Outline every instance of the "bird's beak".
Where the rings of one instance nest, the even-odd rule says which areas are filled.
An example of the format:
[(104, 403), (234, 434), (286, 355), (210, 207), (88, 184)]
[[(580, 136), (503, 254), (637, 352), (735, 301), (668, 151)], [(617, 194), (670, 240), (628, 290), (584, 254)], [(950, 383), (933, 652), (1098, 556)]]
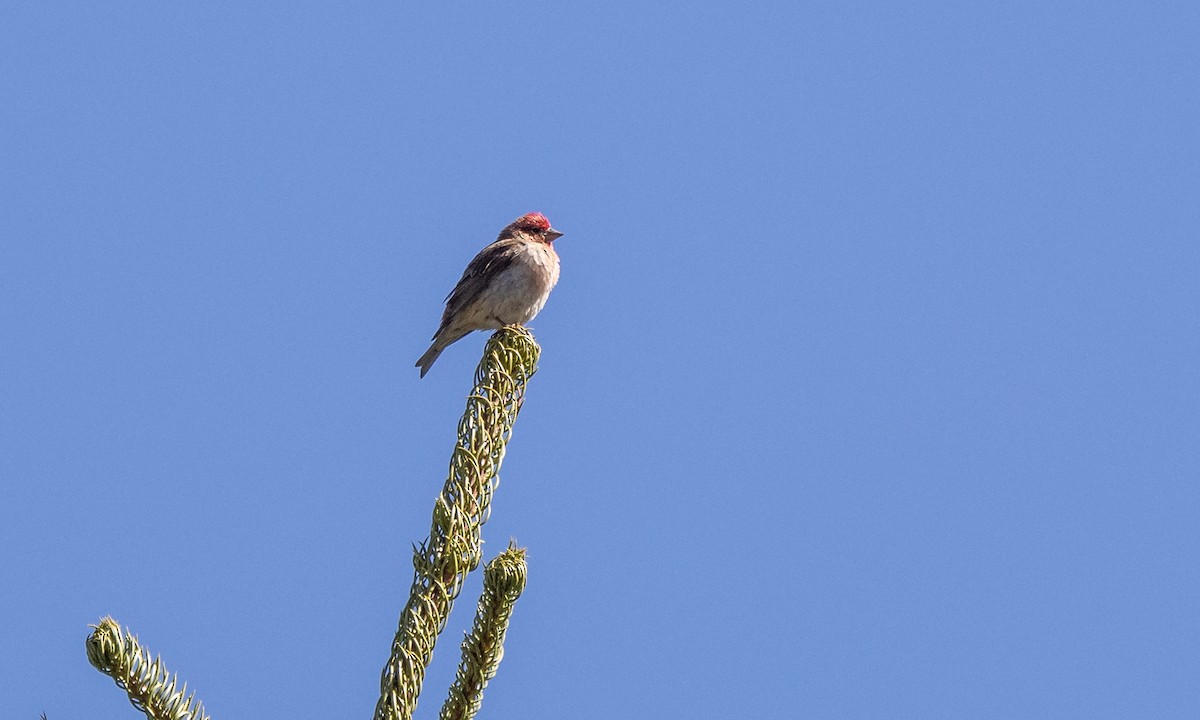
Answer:
[(548, 241), (553, 241), (563, 236), (563, 233), (553, 228), (551, 228), (546, 231), (546, 236)]

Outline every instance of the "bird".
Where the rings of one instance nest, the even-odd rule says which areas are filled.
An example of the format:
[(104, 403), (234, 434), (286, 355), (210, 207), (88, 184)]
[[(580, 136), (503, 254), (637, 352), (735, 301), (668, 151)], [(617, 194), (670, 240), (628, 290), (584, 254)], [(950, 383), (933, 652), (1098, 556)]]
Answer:
[(514, 324), (525, 325), (541, 311), (559, 278), (561, 264), (552, 242), (563, 236), (541, 212), (530, 212), (518, 218), (502, 230), (495, 241), (480, 251), (468, 265), (461, 278), (447, 297), (441, 322), (428, 349), (415, 364), (423, 378), (440, 355), (448, 346), (475, 330), (495, 329)]

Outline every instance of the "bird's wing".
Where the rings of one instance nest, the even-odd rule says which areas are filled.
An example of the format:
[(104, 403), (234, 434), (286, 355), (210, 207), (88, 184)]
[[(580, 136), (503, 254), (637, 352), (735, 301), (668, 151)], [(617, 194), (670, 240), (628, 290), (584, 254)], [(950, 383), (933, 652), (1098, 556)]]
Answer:
[(442, 327), (446, 326), (449, 319), (457, 314), (477, 300), (490, 282), (511, 265), (517, 257), (520, 246), (517, 241), (507, 239), (494, 242), (481, 250), (468, 265), (463, 275), (446, 299), (446, 306), (442, 320)]

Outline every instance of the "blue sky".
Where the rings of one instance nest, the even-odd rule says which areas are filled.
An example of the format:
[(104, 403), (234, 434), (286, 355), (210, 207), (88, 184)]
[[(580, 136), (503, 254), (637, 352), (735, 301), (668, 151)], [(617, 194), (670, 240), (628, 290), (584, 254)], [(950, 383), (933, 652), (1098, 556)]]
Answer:
[[(457, 343), (420, 382), (413, 364), (436, 326), (444, 297), (469, 259), (516, 215), (539, 209), (561, 230), (562, 281), (533, 327), (544, 349), (484, 533), (490, 558), (513, 537), (529, 548), (530, 585), (515, 611), (504, 663), (485, 696), (483, 717), (1127, 718), (1200, 716), (1200, 245), (1200, 13), (1194, 3), (502, 3), (6, 3), (0, 11), (0, 479), (1, 718), (135, 718), (122, 693), (85, 662), (86, 625), (112, 613), (195, 688), (215, 717), (368, 717), (411, 575), (410, 544), (425, 536), (483, 335)], [(432, 665), (418, 718), (436, 715), (474, 608), (478, 575), (461, 598)]]

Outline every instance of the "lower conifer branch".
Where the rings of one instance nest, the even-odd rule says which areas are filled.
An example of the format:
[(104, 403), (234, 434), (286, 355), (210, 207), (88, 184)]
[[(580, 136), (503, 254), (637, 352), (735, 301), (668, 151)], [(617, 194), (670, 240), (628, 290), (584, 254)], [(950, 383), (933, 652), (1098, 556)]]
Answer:
[(200, 702), (195, 699), (195, 693), (187, 694), (186, 682), (177, 690), (178, 676), (170, 676), (160, 657), (152, 660), (148, 651), (141, 647), (136, 637), (122, 628), (110, 617), (105, 617), (86, 640), (87, 657), (92, 665), (112, 678), (118, 686), (126, 690), (131, 704), (152, 720), (210, 720)]
[(466, 636), (462, 644), (462, 655), (456, 678), (441, 711), (440, 720), (469, 720), (476, 715), (481, 705), (484, 689), (496, 673), (504, 654), (503, 643), (515, 603), (524, 589), (527, 575), (525, 551), (510, 544), (509, 548), (491, 561), (485, 568), (483, 589), (472, 629)]

